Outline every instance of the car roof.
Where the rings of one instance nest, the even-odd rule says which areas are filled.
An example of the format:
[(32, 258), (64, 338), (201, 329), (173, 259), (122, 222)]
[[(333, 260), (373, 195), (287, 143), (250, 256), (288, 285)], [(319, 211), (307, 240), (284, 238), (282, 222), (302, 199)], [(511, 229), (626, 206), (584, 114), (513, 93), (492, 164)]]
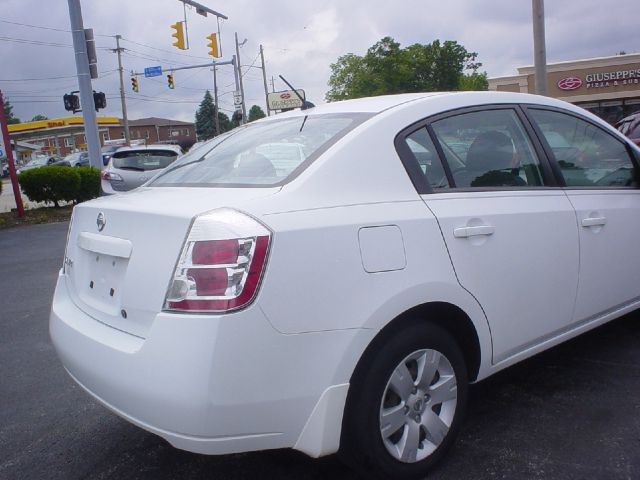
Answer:
[(118, 148), (117, 153), (121, 152), (132, 151), (158, 150), (162, 150), (171, 151), (181, 155), (182, 151), (178, 145), (154, 144), (150, 145), (146, 145), (128, 146)]
[(261, 119), (256, 122), (266, 122), (284, 118), (319, 114), (360, 113), (378, 114), (390, 110), (398, 110), (404, 108), (409, 108), (416, 103), (445, 105), (450, 98), (452, 104), (480, 105), (485, 104), (535, 104), (553, 106), (585, 113), (582, 109), (566, 102), (549, 97), (531, 94), (495, 91), (465, 91), (463, 92), (435, 92), (402, 94), (378, 96), (334, 102), (323, 104), (304, 110), (297, 109)]

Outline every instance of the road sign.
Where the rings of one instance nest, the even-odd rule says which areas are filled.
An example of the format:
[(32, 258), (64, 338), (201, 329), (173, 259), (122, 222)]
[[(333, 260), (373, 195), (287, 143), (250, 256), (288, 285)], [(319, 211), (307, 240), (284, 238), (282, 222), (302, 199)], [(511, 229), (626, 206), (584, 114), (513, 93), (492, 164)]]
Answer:
[(162, 67), (160, 66), (154, 66), (152, 67), (147, 67), (144, 69), (144, 73), (145, 77), (150, 78), (148, 77), (153, 77), (162, 75)]
[[(302, 107), (302, 101), (293, 90), (268, 93), (267, 100), (269, 110), (279, 110)], [(307, 98), (303, 89), (296, 90), (303, 99)]]
[(243, 101), (242, 94), (240, 91), (235, 91), (233, 92), (234, 100), (234, 106), (238, 106), (242, 105), (242, 99)]

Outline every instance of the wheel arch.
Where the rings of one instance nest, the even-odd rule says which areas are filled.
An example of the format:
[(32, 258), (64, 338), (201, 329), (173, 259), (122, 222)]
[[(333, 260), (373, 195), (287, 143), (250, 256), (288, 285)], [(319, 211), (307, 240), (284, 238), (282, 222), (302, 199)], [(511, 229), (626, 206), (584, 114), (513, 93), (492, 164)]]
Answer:
[(352, 385), (366, 366), (369, 358), (374, 355), (384, 341), (396, 332), (412, 324), (428, 323), (436, 325), (451, 335), (458, 344), (464, 356), (470, 382), (475, 381), (478, 377), (482, 362), (482, 349), (479, 335), (473, 322), (467, 314), (459, 307), (451, 303), (443, 301), (432, 301), (415, 306), (400, 314), (384, 326), (367, 346), (357, 363), (351, 377)]

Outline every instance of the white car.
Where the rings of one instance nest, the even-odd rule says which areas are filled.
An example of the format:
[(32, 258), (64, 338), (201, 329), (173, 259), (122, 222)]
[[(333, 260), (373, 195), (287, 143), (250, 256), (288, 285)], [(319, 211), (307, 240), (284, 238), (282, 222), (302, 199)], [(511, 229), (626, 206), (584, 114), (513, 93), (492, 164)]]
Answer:
[(101, 194), (109, 195), (134, 189), (145, 183), (159, 172), (175, 161), (182, 153), (181, 147), (174, 145), (141, 145), (121, 147), (111, 155), (106, 168), (101, 173)]
[[(131, 193), (84, 202), (75, 207), (50, 315), (50, 333), (60, 358), (73, 379), (110, 410), (182, 449), (209, 455), (289, 447), (317, 457), (337, 452), (369, 478), (422, 478), (453, 442), (465, 408), (469, 385), (539, 352), (633, 310), (640, 306), (640, 257), (635, 251), (640, 232), (639, 149), (603, 121), (576, 106), (545, 97), (498, 92), (391, 95), (336, 103), (274, 116), (231, 131), (178, 160), (146, 185)], [(269, 156), (281, 144), (294, 144), (301, 159), (275, 167)], [(563, 151), (559, 162), (553, 144)]]

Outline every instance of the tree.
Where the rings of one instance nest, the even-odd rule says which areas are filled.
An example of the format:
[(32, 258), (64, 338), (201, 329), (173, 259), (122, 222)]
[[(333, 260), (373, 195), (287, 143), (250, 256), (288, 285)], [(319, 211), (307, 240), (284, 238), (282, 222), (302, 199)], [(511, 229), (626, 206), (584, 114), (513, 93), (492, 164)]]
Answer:
[(5, 98), (4, 101), (4, 110), (7, 121), (7, 124), (17, 124), (21, 122), (20, 119), (16, 118), (13, 113), (13, 107), (10, 103), (9, 100)]
[(40, 114), (38, 114), (33, 117), (31, 121), (37, 121), (48, 120), (48, 117), (44, 115)]
[(220, 111), (218, 111), (218, 116), (220, 128), (220, 133), (224, 133), (234, 128), (234, 126), (228, 115)]
[[(331, 65), (330, 88), (325, 97), (329, 101), (387, 94), (415, 92), (479, 89), (486, 89), (486, 74), (479, 74), (478, 69), (483, 65), (476, 61), (477, 53), (468, 51), (461, 45), (454, 41), (441, 42), (436, 40), (429, 44), (416, 44), (403, 48), (392, 37), (385, 37), (369, 48), (364, 56), (359, 56), (352, 53), (339, 57), (335, 63)], [(468, 76), (464, 71), (472, 71)]]
[(216, 135), (214, 119), (214, 101), (208, 89), (205, 93), (203, 100), (200, 104), (195, 116), (196, 122), (195, 120), (196, 135), (199, 140), (207, 140), (214, 137)]
[(266, 117), (266, 115), (264, 111), (257, 105), (253, 105), (250, 109), (249, 111), (248, 120), (250, 122)]
[(195, 124), (196, 130), (196, 135), (199, 140), (207, 140), (212, 138), (221, 133), (223, 133), (232, 129), (233, 125), (228, 116), (218, 110), (218, 117), (220, 129), (220, 133), (215, 131), (214, 112), (215, 111), (213, 98), (210, 92), (207, 90), (195, 116), (196, 120)]

